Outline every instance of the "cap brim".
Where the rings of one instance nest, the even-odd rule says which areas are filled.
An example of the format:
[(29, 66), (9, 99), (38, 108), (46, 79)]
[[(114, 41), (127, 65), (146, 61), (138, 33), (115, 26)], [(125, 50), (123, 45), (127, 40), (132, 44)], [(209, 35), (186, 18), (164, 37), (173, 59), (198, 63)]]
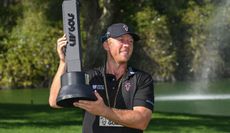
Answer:
[(128, 32), (121, 34), (115, 36), (115, 35), (109, 37), (111, 37), (115, 38), (123, 35), (128, 34), (132, 36), (134, 41), (136, 41), (140, 40), (140, 37), (136, 34), (131, 32)]
[[(130, 34), (133, 38), (134, 41), (139, 41), (140, 39), (140, 38), (137, 34), (130, 32), (128, 32), (126, 33), (114, 36), (109, 36), (115, 38), (121, 36), (125, 34)], [(102, 43), (108, 39), (109, 38), (105, 35), (103, 37), (102, 35), (100, 39)]]
[(108, 39), (105, 35), (103, 36), (101, 36), (100, 41), (103, 43)]
[(139, 41), (140, 39), (140, 38), (137, 34), (133, 33), (127, 33), (129, 34), (133, 37), (134, 41)]

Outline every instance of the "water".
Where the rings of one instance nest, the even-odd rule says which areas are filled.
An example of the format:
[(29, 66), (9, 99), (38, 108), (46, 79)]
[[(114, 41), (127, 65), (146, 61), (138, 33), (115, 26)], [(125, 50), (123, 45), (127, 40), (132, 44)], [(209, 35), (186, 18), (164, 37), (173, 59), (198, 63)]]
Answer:
[(202, 84), (202, 82), (188, 82), (166, 83), (160, 83), (156, 84), (155, 93), (155, 109), (156, 111), (165, 112), (186, 113), (187, 114), (210, 115), (223, 116), (230, 116), (230, 79), (226, 79), (228, 80), (215, 81), (208, 83), (206, 87), (207, 87), (206, 90), (201, 93), (200, 91), (196, 92), (192, 90), (199, 90), (203, 88), (205, 86), (200, 86), (201, 88), (197, 88), (195, 89), (190, 86), (193, 84)]
[[(215, 81), (208, 84), (207, 90), (202, 93), (192, 91), (194, 88), (190, 85), (197, 84), (201, 84), (202, 82), (187, 82), (165, 83), (157, 83), (155, 86), (155, 111), (166, 112), (184, 113), (193, 114), (213, 115), (226, 116), (230, 116), (230, 79), (225, 80)], [(48, 105), (49, 88), (45, 89), (29, 89), (7, 90), (0, 90), (0, 103), (9, 104), (43, 104)], [(200, 88), (197, 88), (198, 91)], [(199, 86), (202, 88), (203, 86)]]
[(48, 105), (49, 89), (47, 88), (43, 88), (41, 89), (22, 89), (4, 90), (0, 90), (0, 105), (1, 103), (8, 104), (44, 104)]
[(183, 101), (181, 100), (186, 101), (195, 101), (200, 100), (198, 101), (203, 100), (229, 100), (230, 98), (230, 94), (219, 94), (203, 95), (196, 95), (188, 94), (190, 95), (186, 94), (188, 95), (178, 95), (164, 96), (160, 96), (156, 97), (156, 99), (154, 100), (159, 101)]

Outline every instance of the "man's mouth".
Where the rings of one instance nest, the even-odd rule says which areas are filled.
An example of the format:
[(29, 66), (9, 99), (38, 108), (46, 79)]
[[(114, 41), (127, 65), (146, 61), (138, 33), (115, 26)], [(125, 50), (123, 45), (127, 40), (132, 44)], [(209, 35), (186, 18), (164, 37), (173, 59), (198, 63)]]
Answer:
[(120, 51), (121, 54), (126, 54), (124, 55), (128, 54), (128, 51)]

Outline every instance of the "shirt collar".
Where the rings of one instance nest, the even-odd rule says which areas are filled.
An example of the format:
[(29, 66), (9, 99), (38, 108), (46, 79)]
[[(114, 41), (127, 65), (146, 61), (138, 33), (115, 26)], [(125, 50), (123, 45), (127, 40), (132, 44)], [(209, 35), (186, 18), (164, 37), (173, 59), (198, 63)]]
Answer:
[(129, 65), (128, 70), (125, 75), (124, 80), (130, 79), (128, 78), (132, 76), (136, 73), (135, 72), (132, 67), (131, 68)]
[[(130, 78), (131, 76), (135, 75), (136, 72), (135, 72), (131, 66), (128, 66), (127, 72), (126, 72), (124, 76), (124, 80), (126, 80)], [(105, 64), (102, 68), (101, 66), (101, 71), (100, 69), (101, 73), (105, 73)]]

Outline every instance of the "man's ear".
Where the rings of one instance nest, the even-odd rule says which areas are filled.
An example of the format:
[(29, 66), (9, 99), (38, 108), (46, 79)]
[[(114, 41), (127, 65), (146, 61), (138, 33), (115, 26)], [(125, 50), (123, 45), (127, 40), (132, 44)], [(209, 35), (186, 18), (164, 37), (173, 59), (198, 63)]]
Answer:
[(107, 40), (103, 42), (103, 46), (106, 51), (110, 50), (109, 49), (108, 44), (108, 40)]

